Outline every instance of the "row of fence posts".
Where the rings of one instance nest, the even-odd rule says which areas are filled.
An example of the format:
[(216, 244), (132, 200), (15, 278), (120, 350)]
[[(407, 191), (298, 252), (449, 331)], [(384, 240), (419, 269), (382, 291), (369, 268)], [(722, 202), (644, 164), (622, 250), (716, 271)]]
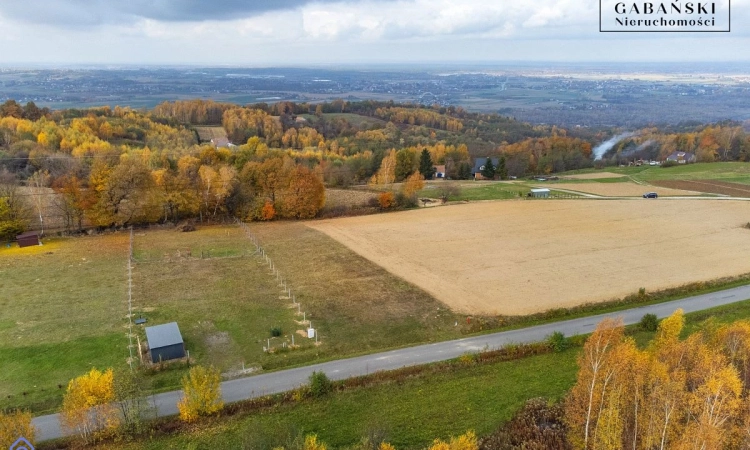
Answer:
[[(289, 287), (286, 281), (263, 247), (261, 246), (259, 241), (250, 231), (246, 224), (241, 221), (237, 221), (250, 240), (256, 246), (256, 252), (268, 267), (278, 283), (278, 286), (282, 288), (282, 291), (288, 299), (292, 300), (293, 306), (296, 306), (297, 311), (296, 314), (303, 316), (303, 324), (307, 323), (308, 328), (312, 329), (315, 337), (316, 345), (320, 342), (317, 330), (313, 329), (312, 322), (307, 322), (306, 317), (306, 312), (301, 310), (301, 303), (296, 301), (296, 296)], [(270, 351), (270, 339), (268, 339), (268, 346), (263, 348), (266, 352)], [(295, 345), (294, 340), (295, 333), (291, 332), (293, 346)]]

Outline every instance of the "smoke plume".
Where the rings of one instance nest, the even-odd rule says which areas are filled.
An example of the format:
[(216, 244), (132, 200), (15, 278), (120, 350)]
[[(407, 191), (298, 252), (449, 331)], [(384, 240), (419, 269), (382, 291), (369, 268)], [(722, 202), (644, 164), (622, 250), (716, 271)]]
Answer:
[(627, 132), (620, 134), (616, 135), (600, 144), (593, 149), (594, 159), (598, 160), (602, 158), (604, 154), (621, 141), (638, 134), (634, 132)]

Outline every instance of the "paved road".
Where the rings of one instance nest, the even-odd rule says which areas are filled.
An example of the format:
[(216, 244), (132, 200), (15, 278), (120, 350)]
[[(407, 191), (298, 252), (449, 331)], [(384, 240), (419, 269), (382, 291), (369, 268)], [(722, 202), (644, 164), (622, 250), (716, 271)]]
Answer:
[[(598, 322), (607, 317), (621, 317), (626, 325), (639, 322), (644, 314), (651, 313), (661, 318), (668, 316), (677, 308), (682, 308), (686, 313), (693, 312), (750, 299), (750, 285), (658, 304), (634, 308), (619, 312), (592, 316), (514, 330), (407, 348), (264, 374), (223, 382), (221, 386), (225, 402), (234, 402), (290, 390), (305, 384), (313, 371), (323, 371), (332, 379), (337, 380), (384, 370), (388, 370), (440, 361), (458, 357), (468, 352), (476, 352), (486, 348), (495, 349), (510, 343), (530, 343), (542, 341), (553, 332), (559, 331), (568, 336), (591, 333)], [(63, 433), (60, 427), (58, 414), (35, 417), (32, 422), (38, 429), (37, 440), (41, 441), (61, 437)], [(176, 404), (182, 395), (182, 391), (173, 391), (153, 396), (152, 401), (159, 416), (177, 414)]]

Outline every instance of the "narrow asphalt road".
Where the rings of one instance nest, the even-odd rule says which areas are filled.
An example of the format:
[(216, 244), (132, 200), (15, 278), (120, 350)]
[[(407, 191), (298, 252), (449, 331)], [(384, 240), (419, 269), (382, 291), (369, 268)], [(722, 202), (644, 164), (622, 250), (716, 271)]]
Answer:
[[(559, 331), (568, 336), (591, 333), (599, 321), (607, 317), (621, 317), (625, 325), (638, 323), (644, 314), (650, 313), (662, 318), (671, 314), (680, 307), (687, 313), (694, 312), (750, 299), (750, 285), (653, 305), (638, 307), (614, 313), (591, 316), (525, 328), (406, 348), (286, 370), (227, 381), (220, 384), (225, 402), (234, 402), (287, 391), (305, 384), (313, 371), (323, 371), (332, 379), (337, 380), (387, 370), (456, 358), (468, 352), (476, 352), (486, 349), (496, 349), (510, 343), (530, 343), (542, 341), (553, 332)], [(58, 414), (35, 417), (32, 424), (37, 428), (37, 442), (61, 437), (67, 434), (61, 429)], [(172, 391), (152, 396), (151, 400), (159, 416), (178, 414), (176, 404), (182, 395), (182, 391)]]

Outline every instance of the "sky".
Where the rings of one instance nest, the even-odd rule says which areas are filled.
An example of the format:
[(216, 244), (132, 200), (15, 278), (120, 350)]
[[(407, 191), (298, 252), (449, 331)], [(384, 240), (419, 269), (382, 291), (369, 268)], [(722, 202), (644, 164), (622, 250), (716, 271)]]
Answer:
[[(599, 0), (316, 0), (0, 0), (0, 64), (99, 64), (281, 66), (378, 64), (383, 63), (493, 63), (506, 61), (613, 62), (673, 62), (750, 61), (750, 0), (731, 0), (732, 26), (731, 33), (600, 33), (599, 28)], [(729, 0), (715, 0), (721, 15)]]

